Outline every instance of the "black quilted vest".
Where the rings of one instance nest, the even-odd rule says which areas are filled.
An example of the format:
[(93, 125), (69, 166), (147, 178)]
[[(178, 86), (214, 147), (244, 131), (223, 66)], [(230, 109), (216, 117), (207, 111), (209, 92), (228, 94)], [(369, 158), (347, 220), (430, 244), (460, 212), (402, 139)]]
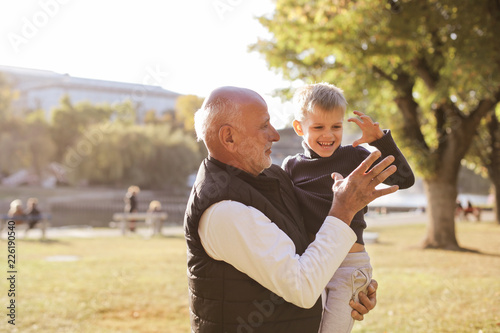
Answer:
[(274, 164), (257, 177), (251, 175), (210, 158), (204, 160), (201, 165), (187, 205), (184, 223), (185, 235), (187, 243), (188, 276), (190, 305), (190, 312), (192, 332), (211, 333), (247, 333), (251, 332), (268, 333), (314, 333), (318, 331), (322, 311), (320, 298), (311, 309), (304, 309), (287, 302), (229, 264), (210, 258), (202, 247), (198, 232), (199, 221), (204, 211), (213, 204), (225, 200), (232, 200), (254, 207), (263, 213), (291, 238), (296, 247), (297, 254), (302, 254), (309, 244), (291, 182), (287, 174)]

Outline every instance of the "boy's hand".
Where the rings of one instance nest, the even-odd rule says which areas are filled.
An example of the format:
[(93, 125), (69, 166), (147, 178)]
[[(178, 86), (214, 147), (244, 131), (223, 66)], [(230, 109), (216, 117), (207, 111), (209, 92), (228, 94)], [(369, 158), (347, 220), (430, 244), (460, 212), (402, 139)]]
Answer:
[(384, 134), (380, 127), (378, 122), (374, 122), (369, 116), (359, 111), (352, 112), (360, 118), (349, 118), (347, 122), (354, 122), (359, 126), (362, 131), (362, 137), (359, 139), (353, 142), (352, 146), (355, 147), (360, 144), (365, 143), (370, 143), (378, 139), (382, 138)]

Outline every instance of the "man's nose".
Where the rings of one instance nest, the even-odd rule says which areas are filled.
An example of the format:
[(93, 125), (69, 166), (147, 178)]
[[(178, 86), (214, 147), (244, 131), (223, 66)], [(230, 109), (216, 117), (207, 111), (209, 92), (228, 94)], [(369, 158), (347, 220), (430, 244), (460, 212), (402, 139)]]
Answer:
[(270, 124), (271, 132), (270, 137), (270, 141), (276, 142), (279, 141), (280, 137), (280, 136), (277, 130), (271, 125)]

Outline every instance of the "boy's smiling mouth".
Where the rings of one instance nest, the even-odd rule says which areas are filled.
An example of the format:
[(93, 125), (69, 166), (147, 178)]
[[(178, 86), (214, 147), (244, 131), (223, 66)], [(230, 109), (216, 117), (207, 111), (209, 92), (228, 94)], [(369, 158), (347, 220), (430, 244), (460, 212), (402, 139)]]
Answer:
[(333, 146), (334, 142), (333, 141), (329, 142), (319, 142), (318, 140), (318, 144), (322, 147), (323, 147), (327, 148)]

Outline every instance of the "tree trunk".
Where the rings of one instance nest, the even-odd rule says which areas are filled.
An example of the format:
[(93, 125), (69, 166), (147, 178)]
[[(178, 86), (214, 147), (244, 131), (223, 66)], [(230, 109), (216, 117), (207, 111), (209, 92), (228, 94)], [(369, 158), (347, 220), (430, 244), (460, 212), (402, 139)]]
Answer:
[(493, 184), (494, 202), (494, 218), (497, 223), (500, 224), (500, 179), (496, 179)]
[(488, 124), (488, 130), (491, 140), (490, 148), (491, 150), (489, 158), (489, 163), (487, 167), (489, 179), (492, 181), (492, 185), (494, 190), (494, 209), (496, 222), (500, 225), (500, 123), (498, 118), (494, 112), (493, 112), (490, 120)]
[(424, 239), (423, 248), (433, 248), (451, 250), (461, 250), (456, 238), (455, 229), (455, 211), (457, 194), (456, 183), (449, 180), (445, 181), (427, 180), (427, 178), (424, 182), (428, 205), (427, 206), (428, 221), (426, 238)]

